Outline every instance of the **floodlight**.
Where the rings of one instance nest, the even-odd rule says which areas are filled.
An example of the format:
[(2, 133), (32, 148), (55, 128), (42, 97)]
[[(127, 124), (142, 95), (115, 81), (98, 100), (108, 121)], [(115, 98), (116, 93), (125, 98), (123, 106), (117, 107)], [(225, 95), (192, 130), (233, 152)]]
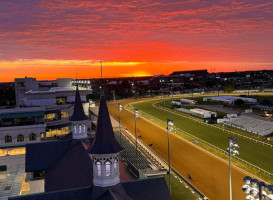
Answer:
[(255, 198), (253, 196), (249, 195), (246, 197), (246, 200), (255, 200)]
[(249, 176), (245, 176), (244, 179), (243, 179), (246, 184), (250, 184), (250, 181), (253, 179)]
[(240, 147), (239, 146), (238, 144), (233, 144), (232, 147), (236, 149)]
[(139, 117), (139, 113), (137, 108), (134, 109), (135, 113), (135, 117), (138, 118)]
[(273, 194), (268, 195), (266, 196), (266, 200), (273, 200)]
[(249, 194), (251, 189), (252, 188), (248, 185), (244, 185), (242, 188), (243, 192), (247, 194)]
[(256, 188), (251, 188), (250, 193), (253, 197), (257, 196), (259, 192), (260, 191)]
[(122, 104), (120, 102), (119, 107), (119, 111), (123, 110), (122, 109)]
[(239, 152), (236, 150), (231, 151), (233, 152), (233, 156), (238, 155), (239, 155)]
[(250, 183), (252, 187), (256, 187), (258, 183), (258, 180), (256, 179), (252, 179), (250, 182)]

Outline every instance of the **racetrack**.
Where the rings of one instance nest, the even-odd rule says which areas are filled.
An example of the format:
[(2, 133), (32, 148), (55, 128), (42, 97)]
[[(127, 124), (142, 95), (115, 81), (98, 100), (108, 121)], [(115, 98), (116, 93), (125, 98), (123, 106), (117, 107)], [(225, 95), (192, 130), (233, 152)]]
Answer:
[[(170, 138), (170, 142), (171, 164), (179, 173), (186, 177), (187, 172), (189, 172), (193, 178), (192, 183), (195, 186), (202, 192), (212, 200), (229, 200), (229, 189), (228, 162), (225, 161), (202, 149), (195, 145), (171, 133)], [(153, 148), (163, 159), (167, 160), (167, 137), (166, 130), (139, 117), (137, 120), (138, 135), (142, 135), (142, 140), (147, 144), (153, 143)], [(232, 167), (233, 187), (233, 200), (240, 200), (245, 198), (245, 194), (241, 190), (243, 183), (243, 177), (250, 174), (236, 167)], [(128, 111), (123, 110), (120, 112), (121, 116), (121, 121), (133, 134), (135, 129), (134, 124), (134, 115)], [(118, 102), (108, 103), (109, 111), (113, 117), (118, 117)], [(136, 100), (127, 100), (121, 103), (124, 104), (131, 103)]]

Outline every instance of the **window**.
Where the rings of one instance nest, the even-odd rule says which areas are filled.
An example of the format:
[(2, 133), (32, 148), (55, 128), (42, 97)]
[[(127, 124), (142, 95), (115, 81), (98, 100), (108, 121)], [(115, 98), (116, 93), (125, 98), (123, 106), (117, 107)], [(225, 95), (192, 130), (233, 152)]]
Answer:
[(101, 175), (101, 164), (98, 160), (96, 163), (97, 169), (97, 173), (99, 174), (97, 174), (99, 178)]
[(82, 125), (83, 129), (83, 133), (86, 133), (86, 125), (84, 124)]
[(61, 118), (64, 119), (68, 118), (69, 116), (67, 111), (62, 111), (60, 112), (61, 114)]
[(77, 129), (76, 125), (73, 126), (74, 130), (75, 135), (77, 133)]
[(111, 162), (110, 161), (106, 161), (105, 163), (106, 167), (106, 176), (110, 176), (111, 174)]
[(114, 162), (114, 166), (115, 174), (119, 173), (118, 172), (118, 161), (115, 157)]
[(79, 128), (79, 133), (82, 133), (82, 125), (80, 123)]
[(32, 132), (29, 136), (29, 141), (35, 141), (36, 139), (36, 135), (33, 133)]
[(23, 142), (24, 140), (24, 136), (21, 134), (20, 133), (17, 137), (17, 142)]
[(5, 138), (5, 143), (11, 143), (12, 141), (12, 137), (10, 135), (6, 135)]

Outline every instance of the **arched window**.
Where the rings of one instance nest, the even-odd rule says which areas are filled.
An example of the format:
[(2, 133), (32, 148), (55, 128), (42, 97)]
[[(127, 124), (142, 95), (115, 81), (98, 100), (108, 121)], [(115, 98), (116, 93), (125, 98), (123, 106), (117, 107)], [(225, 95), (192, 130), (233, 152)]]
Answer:
[(110, 161), (106, 161), (105, 163), (106, 169), (105, 167), (106, 171), (106, 176), (111, 176), (111, 162)]
[(79, 128), (79, 133), (82, 133), (82, 125), (80, 123)]
[(115, 157), (114, 160), (114, 166), (115, 174), (119, 173), (118, 172), (118, 161)]
[(81, 125), (83, 126), (83, 133), (86, 133), (86, 125), (85, 124)]
[(17, 137), (17, 142), (23, 142), (24, 140), (24, 136), (21, 134), (20, 133)]
[(5, 138), (5, 143), (11, 143), (12, 141), (12, 137), (10, 135), (6, 135)]
[(76, 125), (73, 126), (74, 130), (74, 133), (77, 134), (77, 129)]
[(29, 136), (29, 141), (35, 141), (36, 139), (36, 135), (33, 133), (32, 132)]
[(101, 164), (98, 160), (95, 164), (96, 164), (97, 170), (97, 174), (100, 178), (101, 174)]

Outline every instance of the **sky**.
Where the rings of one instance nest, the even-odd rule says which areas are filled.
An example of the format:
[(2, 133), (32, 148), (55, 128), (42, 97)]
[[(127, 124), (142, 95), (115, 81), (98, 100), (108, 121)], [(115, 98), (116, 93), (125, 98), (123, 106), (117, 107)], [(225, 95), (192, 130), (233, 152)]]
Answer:
[(273, 69), (273, 0), (161, 0), (157, 1), (149, 0), (76, 0), (0, 0), (0, 82), (13, 81), (15, 77), (33, 76), (40, 80), (53, 80), (57, 78), (98, 78), (100, 74), (100, 59), (103, 63), (103, 77), (146, 76), (150, 75), (169, 74), (174, 71), (201, 69), (206, 69), (210, 72), (241, 71), (250, 70)]

